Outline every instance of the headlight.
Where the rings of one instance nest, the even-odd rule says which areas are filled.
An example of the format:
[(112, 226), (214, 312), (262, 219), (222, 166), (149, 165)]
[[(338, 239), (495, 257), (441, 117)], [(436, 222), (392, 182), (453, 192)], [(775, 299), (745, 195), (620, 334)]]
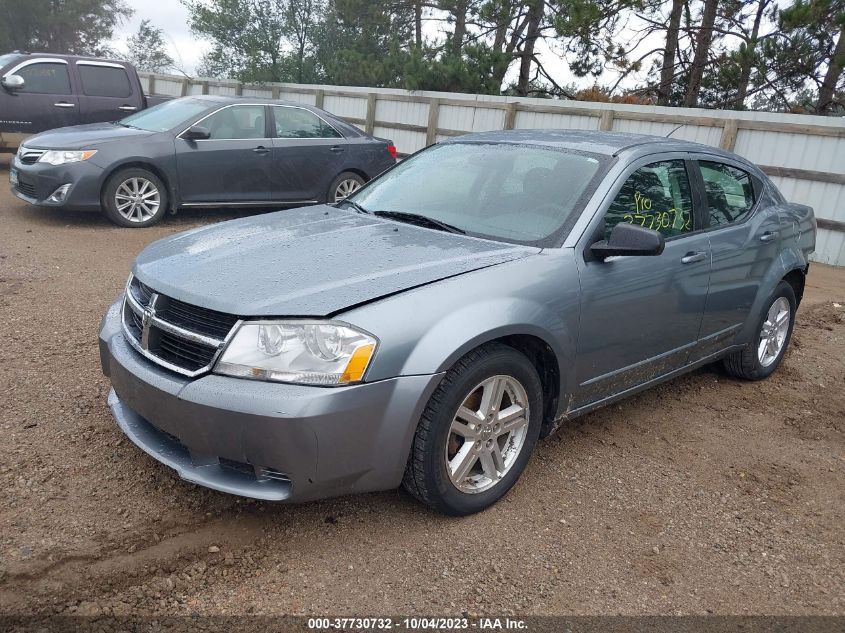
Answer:
[(314, 385), (345, 385), (362, 381), (378, 343), (376, 338), (349, 325), (325, 321), (279, 321), (275, 322), (244, 322), (227, 345), (214, 370), (216, 373), (245, 378)]
[(53, 165), (62, 165), (68, 163), (78, 162), (87, 160), (96, 154), (97, 150), (84, 150), (70, 151), (48, 150), (38, 160), (38, 162), (47, 163)]

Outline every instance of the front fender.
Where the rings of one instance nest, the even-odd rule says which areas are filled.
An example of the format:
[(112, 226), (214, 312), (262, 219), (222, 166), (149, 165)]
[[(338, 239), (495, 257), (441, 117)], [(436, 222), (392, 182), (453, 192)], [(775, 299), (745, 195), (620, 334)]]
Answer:
[(579, 283), (571, 249), (553, 249), (513, 261), (464, 274), (408, 291), (341, 314), (338, 318), (363, 328), (379, 337), (380, 345), (366, 379), (370, 381), (406, 375), (434, 374), (448, 370), (460, 358), (473, 349), (491, 340), (514, 335), (533, 336), (549, 346), (557, 359), (561, 375), (561, 392), (565, 394), (565, 384), (571, 384), (570, 367), (575, 356), (579, 313)]
[(516, 335), (532, 336), (539, 339), (551, 348), (557, 358), (573, 358), (576, 344), (575, 333), (571, 332), (559, 313), (553, 312), (548, 305), (522, 298), (500, 298), (477, 302), (445, 315), (428, 329), (413, 348), (402, 370), (403, 375), (446, 371), (462, 357), (474, 349), (493, 340)]

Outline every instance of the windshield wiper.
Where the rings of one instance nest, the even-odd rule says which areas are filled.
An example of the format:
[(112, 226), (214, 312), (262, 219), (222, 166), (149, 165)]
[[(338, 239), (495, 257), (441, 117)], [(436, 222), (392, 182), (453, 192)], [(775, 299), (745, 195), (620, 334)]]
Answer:
[(365, 214), (369, 214), (370, 212), (359, 204), (354, 201), (347, 198), (343, 200), (337, 204), (348, 204), (352, 206), (357, 212)]
[(465, 234), (465, 231), (455, 226), (421, 214), (407, 212), (393, 211), (374, 211), (374, 215), (391, 219), (410, 224), (441, 230), (452, 233)]

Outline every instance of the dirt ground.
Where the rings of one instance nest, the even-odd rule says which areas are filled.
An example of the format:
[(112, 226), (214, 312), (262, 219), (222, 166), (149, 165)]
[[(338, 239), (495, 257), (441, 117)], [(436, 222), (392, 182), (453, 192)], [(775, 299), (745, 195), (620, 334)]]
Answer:
[(540, 444), (522, 480), (500, 504), (484, 513), (459, 520), (435, 515), (398, 490), (296, 506), (252, 502), (190, 485), (137, 449), (118, 431), (105, 404), (109, 385), (100, 372), (96, 340), (98, 323), (107, 306), (120, 292), (133, 258), (151, 240), (198, 225), (236, 217), (220, 211), (182, 213), (149, 230), (118, 229), (98, 215), (37, 210), (11, 197), (7, 184), (7, 157), (0, 162), (0, 613), (11, 614), (394, 614), (845, 614), (845, 271), (814, 265), (786, 362), (771, 379), (758, 383), (737, 382), (707, 368), (568, 424)]

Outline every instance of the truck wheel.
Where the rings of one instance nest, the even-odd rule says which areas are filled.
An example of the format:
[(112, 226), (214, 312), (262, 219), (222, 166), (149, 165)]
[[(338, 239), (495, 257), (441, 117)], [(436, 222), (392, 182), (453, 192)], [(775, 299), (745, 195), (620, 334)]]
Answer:
[(792, 287), (787, 281), (781, 281), (766, 303), (756, 329), (753, 343), (725, 358), (723, 364), (727, 372), (733, 376), (749, 380), (757, 380), (765, 378), (772, 374), (782, 361), (793, 331), (796, 308), (796, 298)]
[(481, 511), (499, 500), (515, 483), (524, 469), (539, 436), (543, 412), (542, 386), (536, 370), (527, 357), (510, 347), (495, 343), (480, 347), (457, 362), (447, 373), (429, 400), (417, 428), (402, 485), (420, 501), (445, 514), (460, 516)]
[(328, 203), (336, 203), (341, 201), (362, 187), (365, 182), (361, 176), (352, 172), (342, 172), (331, 184), (328, 191)]
[(110, 177), (104, 187), (102, 205), (106, 216), (115, 224), (125, 227), (145, 227), (157, 223), (166, 213), (168, 206), (168, 197), (165, 185), (153, 172), (139, 168), (128, 168), (117, 172)]

